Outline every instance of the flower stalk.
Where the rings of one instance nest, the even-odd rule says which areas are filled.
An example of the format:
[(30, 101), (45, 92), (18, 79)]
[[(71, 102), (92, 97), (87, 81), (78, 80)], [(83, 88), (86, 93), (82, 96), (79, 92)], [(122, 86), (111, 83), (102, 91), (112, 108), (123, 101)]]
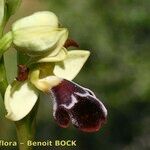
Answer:
[(28, 146), (27, 144), (28, 140), (32, 140), (33, 141), (35, 137), (36, 125), (36, 117), (35, 117), (37, 113), (38, 105), (40, 103), (36, 103), (36, 104), (32, 110), (30, 114), (23, 119), (19, 121), (15, 122), (18, 139), (18, 142), (19, 150), (32, 150), (33, 148), (32, 146)]

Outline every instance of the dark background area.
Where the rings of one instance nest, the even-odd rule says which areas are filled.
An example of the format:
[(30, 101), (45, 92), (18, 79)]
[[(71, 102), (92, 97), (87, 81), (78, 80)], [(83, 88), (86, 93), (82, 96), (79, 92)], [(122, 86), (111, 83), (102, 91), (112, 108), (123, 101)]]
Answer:
[[(7, 27), (7, 31), (10, 27), (10, 24), (15, 20), (39, 10), (49, 10), (55, 12), (59, 18), (62, 26), (67, 27), (70, 33), (69, 37), (76, 40), (79, 44), (81, 49), (90, 50), (91, 52), (91, 56), (83, 68), (74, 81), (81, 85), (91, 89), (104, 103), (108, 111), (108, 121), (99, 132), (93, 133), (84, 133), (71, 126), (69, 128), (65, 129), (60, 128), (55, 122), (52, 115), (52, 108), (51, 99), (43, 95), (41, 97), (40, 106), (37, 118), (37, 128), (36, 139), (39, 140), (77, 140), (77, 147), (72, 148), (70, 147), (57, 148), (53, 147), (52, 149), (68, 149), (72, 150), (76, 149), (85, 150), (146, 150), (150, 149), (150, 84), (150, 52), (149, 48), (150, 36), (150, 21), (148, 0), (65, 0), (23, 0), (21, 7), (16, 14), (16, 16), (12, 17)], [(5, 112), (2, 100), (0, 102), (0, 139), (15, 140), (16, 138), (15, 127), (13, 123), (5, 119)], [(13, 49), (5, 54), (8, 77), (10, 83), (16, 75), (16, 53)], [(37, 149), (51, 149), (49, 148), (34, 148)]]

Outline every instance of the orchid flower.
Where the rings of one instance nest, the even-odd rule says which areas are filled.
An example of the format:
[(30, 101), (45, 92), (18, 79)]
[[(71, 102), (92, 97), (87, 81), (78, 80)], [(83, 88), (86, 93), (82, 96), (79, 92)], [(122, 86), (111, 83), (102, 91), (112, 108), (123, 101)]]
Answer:
[(69, 123), (70, 122), (81, 131), (90, 132), (98, 131), (102, 124), (106, 122), (107, 115), (107, 111), (105, 107), (102, 102), (98, 99), (92, 91), (77, 84), (72, 81), (76, 76), (84, 65), (90, 54), (90, 52), (86, 50), (67, 50), (66, 44), (68, 37), (68, 29), (59, 27), (59, 22), (57, 16), (51, 12), (46, 11), (42, 12), (38, 12), (17, 21), (13, 24), (11, 32), (11, 40), (17, 50), (26, 54), (31, 58), (29, 67), (19, 65), (18, 77), (14, 79), (13, 83), (8, 86), (5, 95), (5, 107), (7, 111), (7, 118), (13, 121), (18, 121), (22, 119), (29, 114), (36, 103), (38, 99), (40, 90), (49, 96), (51, 95), (53, 102), (53, 115), (58, 125), (65, 128), (68, 127)]

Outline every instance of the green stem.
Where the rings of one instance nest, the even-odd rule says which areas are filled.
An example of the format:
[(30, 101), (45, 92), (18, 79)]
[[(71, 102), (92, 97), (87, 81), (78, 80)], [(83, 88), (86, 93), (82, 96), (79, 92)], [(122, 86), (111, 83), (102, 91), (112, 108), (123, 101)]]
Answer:
[(34, 131), (35, 127), (35, 121), (33, 121), (33, 123), (27, 123), (27, 120), (22, 120), (20, 121), (15, 123), (16, 125), (17, 134), (18, 138), (18, 142), (19, 150), (32, 150), (32, 147), (30, 147), (27, 145), (27, 141), (29, 140), (33, 140), (34, 139), (35, 129)]
[[(1, 46), (0, 52), (0, 95), (1, 93), (3, 100), (4, 98), (5, 91), (8, 85), (6, 74), (6, 72), (4, 64), (4, 60), (3, 53), (1, 51), (3, 51), (3, 49), (5, 46), (5, 39), (2, 44), (0, 41), (0, 48)], [(6, 13), (5, 0), (0, 0), (0, 39), (1, 39), (3, 35), (3, 31), (6, 23), (7, 22), (6, 17)], [(6, 50), (5, 48), (4, 52)]]
[(27, 116), (23, 119), (15, 123), (17, 132), (18, 140), (19, 150), (31, 150), (34, 148), (32, 147), (27, 144), (29, 140), (33, 141), (34, 140), (36, 125), (36, 116), (35, 118), (37, 111), (38, 107), (38, 103), (37, 103), (32, 110), (28, 116)]
[(3, 98), (4, 98), (4, 96), (6, 89), (8, 85), (6, 74), (6, 72), (4, 64), (4, 59), (2, 55), (0, 58), (0, 92)]

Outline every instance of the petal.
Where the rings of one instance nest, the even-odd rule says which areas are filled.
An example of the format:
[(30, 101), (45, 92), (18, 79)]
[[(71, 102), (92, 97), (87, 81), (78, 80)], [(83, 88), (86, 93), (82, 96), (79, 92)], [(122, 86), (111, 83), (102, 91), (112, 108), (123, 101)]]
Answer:
[(90, 52), (89, 51), (79, 50), (72, 50), (74, 51), (69, 51), (66, 59), (61, 62), (56, 62), (55, 65), (54, 70), (54, 74), (59, 77), (70, 80), (74, 79), (75, 77), (79, 72), (84, 64), (88, 58), (90, 54)]
[(30, 111), (31, 111), (35, 104), (38, 98), (38, 93), (36, 89), (35, 89), (33, 85), (28, 82), (22, 82), (14, 81), (13, 84), (8, 86), (6, 90), (5, 97), (5, 107), (8, 113), (7, 113), (6, 117), (11, 120), (13, 121), (17, 121), (22, 119), (23, 118), (27, 115), (28, 115)]
[(56, 15), (52, 12), (48, 11), (39, 11), (41, 12), (37, 12), (29, 16), (25, 17), (21, 19), (20, 19), (13, 24), (12, 29), (14, 31), (20, 29), (26, 28), (29, 27), (44, 26), (49, 26), (58, 27), (58, 19)]
[(67, 56), (67, 50), (63, 47), (60, 51), (56, 56), (51, 56), (51, 54), (43, 58), (40, 58), (36, 60), (35, 58), (35, 61), (33, 60), (35, 63), (39, 62), (37, 63), (41, 62), (39, 63), (48, 62), (56, 62), (64, 60)]
[(68, 30), (64, 28), (63, 27), (63, 31), (60, 37), (57, 42), (57, 44), (54, 50), (50, 53), (49, 52), (49, 56), (53, 56), (57, 55), (60, 50), (62, 49), (64, 44), (68, 37)]
[(94, 132), (99, 130), (103, 123), (105, 123), (106, 119), (107, 112), (103, 104), (98, 100), (92, 97), (93, 96), (78, 95), (76, 98), (80, 101), (74, 105), (71, 110), (71, 120), (73, 125), (75, 125), (75, 127), (79, 128), (79, 130), (87, 132)]
[(80, 130), (86, 132), (93, 132), (98, 131), (101, 127), (106, 121), (107, 117), (107, 111), (105, 107), (101, 101), (97, 99), (93, 92), (88, 89), (81, 86), (73, 82), (64, 79), (56, 86), (51, 89), (51, 91), (53, 99), (53, 114), (54, 118), (58, 124), (60, 126), (65, 128), (68, 127), (70, 120), (72, 124)]
[(78, 48), (79, 46), (77, 42), (72, 39), (67, 39), (64, 45), (65, 48), (69, 48), (70, 46)]
[(54, 56), (60, 51), (64, 44), (68, 36), (68, 32), (67, 29), (63, 28), (55, 28), (47, 26), (43, 26), (41, 27), (34, 27), (17, 30), (14, 33), (13, 31), (14, 40), (13, 38), (13, 43), (17, 46), (20, 51), (22, 50), (23, 52), (29, 54), (27, 55), (38, 56), (38, 55), (40, 56), (43, 54), (48, 54), (52, 56)]

